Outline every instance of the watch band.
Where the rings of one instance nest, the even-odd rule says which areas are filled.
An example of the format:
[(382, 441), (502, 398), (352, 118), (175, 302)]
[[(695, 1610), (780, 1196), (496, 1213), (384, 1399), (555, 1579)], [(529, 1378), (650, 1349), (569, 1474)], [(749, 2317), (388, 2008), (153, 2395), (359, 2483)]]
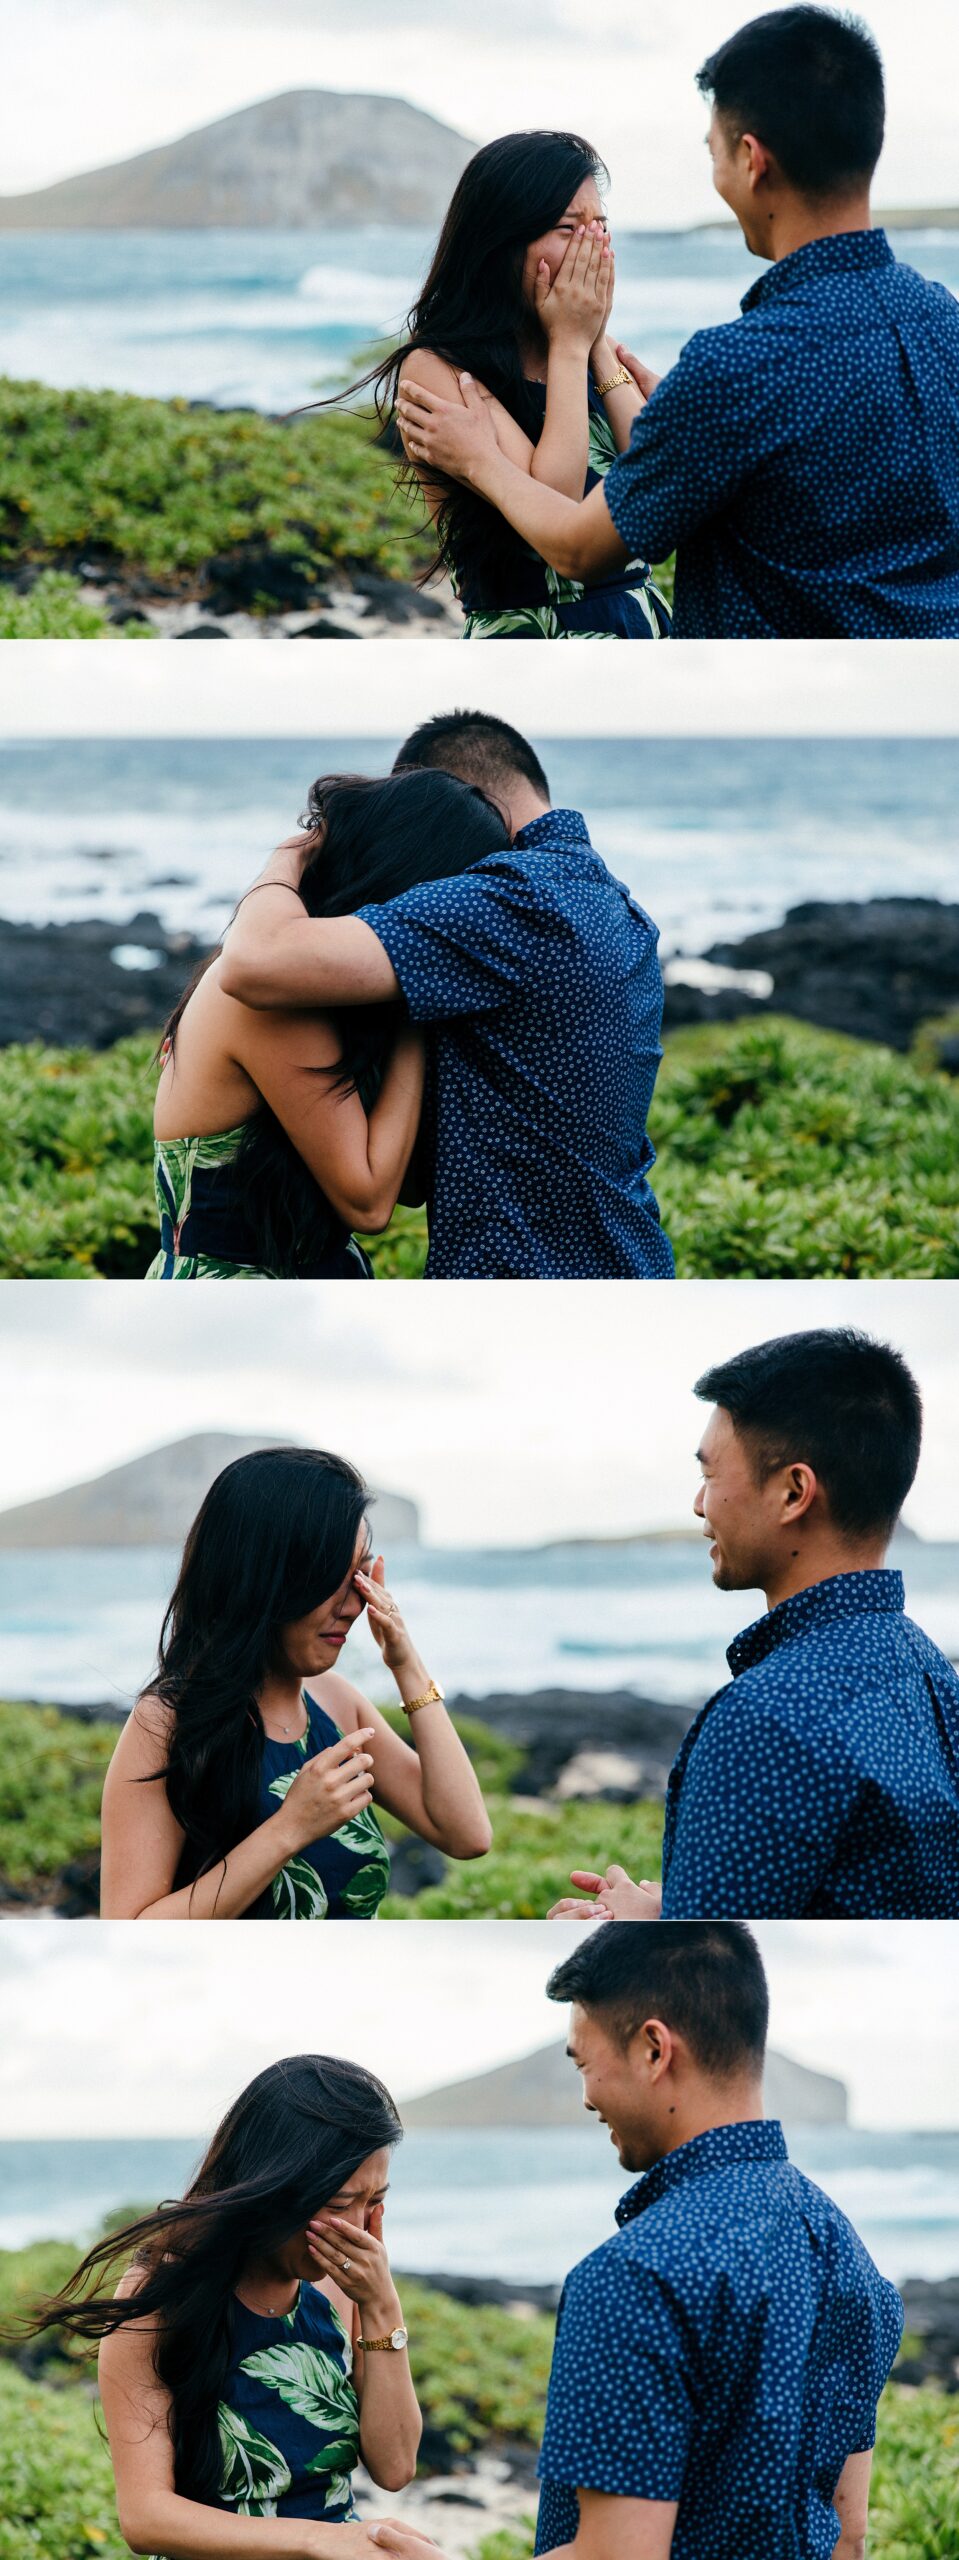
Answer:
[(606, 382), (596, 385), (597, 395), (603, 398), (616, 387), (629, 385), (633, 381), (633, 377), (626, 367), (620, 367)]
[(430, 1682), (429, 1688), (420, 1696), (412, 1701), (404, 1702), (404, 1712), (410, 1717), (428, 1704), (445, 1702), (445, 1691), (435, 1680)]
[(398, 2325), (387, 2336), (375, 2339), (360, 2338), (357, 2342), (359, 2347), (365, 2352), (386, 2351), (399, 2352), (408, 2344), (408, 2333), (404, 2326)]

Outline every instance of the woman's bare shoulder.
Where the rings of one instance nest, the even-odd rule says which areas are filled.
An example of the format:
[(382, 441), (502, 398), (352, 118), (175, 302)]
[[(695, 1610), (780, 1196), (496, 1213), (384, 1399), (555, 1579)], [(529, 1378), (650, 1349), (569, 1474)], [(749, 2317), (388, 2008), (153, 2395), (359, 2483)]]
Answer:
[(357, 1687), (340, 1673), (330, 1671), (320, 1674), (310, 1681), (307, 1693), (340, 1727), (345, 1734), (371, 1722), (370, 1702)]
[(399, 382), (403, 384), (412, 380), (445, 396), (459, 396), (458, 375), (451, 363), (431, 350), (417, 348), (404, 357), (399, 373)]
[(166, 1765), (176, 1721), (175, 1712), (155, 1691), (146, 1691), (135, 1703), (120, 1734), (113, 1760), (129, 1771), (160, 1768)]

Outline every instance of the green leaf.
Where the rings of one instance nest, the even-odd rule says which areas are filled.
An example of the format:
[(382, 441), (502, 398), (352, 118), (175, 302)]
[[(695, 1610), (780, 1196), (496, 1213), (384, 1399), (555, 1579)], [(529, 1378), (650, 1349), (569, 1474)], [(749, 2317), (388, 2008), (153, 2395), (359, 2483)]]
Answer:
[(390, 1864), (388, 1855), (384, 1853), (378, 1860), (357, 1870), (341, 1889), (340, 1899), (344, 1909), (352, 1916), (359, 1918), (370, 1918), (377, 1912), (388, 1885)]
[(273, 1881), (271, 1890), (275, 1918), (286, 1920), (322, 1920), (328, 1911), (328, 1896), (321, 1877), (306, 1856), (297, 1856), (287, 1861)]
[(262, 2349), (243, 2359), (241, 2371), (272, 2391), (300, 2417), (321, 2432), (334, 2431), (323, 2447), (322, 2467), (352, 2466), (358, 2458), (359, 2442), (358, 2408), (353, 2388), (339, 2363), (319, 2348), (301, 2341)]
[(223, 2472), (221, 2493), (239, 2513), (263, 2515), (276, 2513), (276, 2501), (291, 2488), (291, 2473), (279, 2449), (260, 2434), (241, 2415), (222, 2403), (217, 2414), (223, 2457)]

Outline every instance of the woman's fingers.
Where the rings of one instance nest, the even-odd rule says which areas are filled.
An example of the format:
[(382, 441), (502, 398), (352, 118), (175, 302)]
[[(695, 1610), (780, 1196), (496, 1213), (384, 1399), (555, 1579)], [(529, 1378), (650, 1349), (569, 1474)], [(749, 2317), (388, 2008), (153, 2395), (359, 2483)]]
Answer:
[(321, 1755), (328, 1767), (337, 1766), (352, 1757), (364, 1755), (369, 1758), (366, 1747), (375, 1737), (375, 1728), (358, 1728), (341, 1737), (336, 1744), (332, 1745)]
[(589, 1893), (597, 1893), (607, 1878), (598, 1872), (582, 1870), (572, 1870), (570, 1876), (570, 1881), (579, 1888)]
[(417, 2560), (420, 2553), (431, 2555), (440, 2549), (433, 2539), (413, 2528), (405, 2527), (397, 2521), (385, 2521), (371, 2525), (368, 2529), (369, 2539), (380, 2549), (397, 2555), (397, 2560)]

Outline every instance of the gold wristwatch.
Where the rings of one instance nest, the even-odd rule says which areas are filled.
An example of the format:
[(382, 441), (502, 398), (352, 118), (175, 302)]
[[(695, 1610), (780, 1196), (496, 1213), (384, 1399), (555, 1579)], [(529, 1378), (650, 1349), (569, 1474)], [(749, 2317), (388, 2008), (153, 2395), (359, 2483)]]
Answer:
[(432, 1703), (445, 1703), (445, 1691), (435, 1680), (431, 1680), (429, 1687), (422, 1695), (410, 1702), (403, 1701), (406, 1716), (411, 1716), (424, 1707)]
[(408, 2345), (408, 2332), (405, 2326), (398, 2325), (387, 2336), (371, 2340), (360, 2337), (357, 2343), (365, 2352), (386, 2351), (400, 2352)]

